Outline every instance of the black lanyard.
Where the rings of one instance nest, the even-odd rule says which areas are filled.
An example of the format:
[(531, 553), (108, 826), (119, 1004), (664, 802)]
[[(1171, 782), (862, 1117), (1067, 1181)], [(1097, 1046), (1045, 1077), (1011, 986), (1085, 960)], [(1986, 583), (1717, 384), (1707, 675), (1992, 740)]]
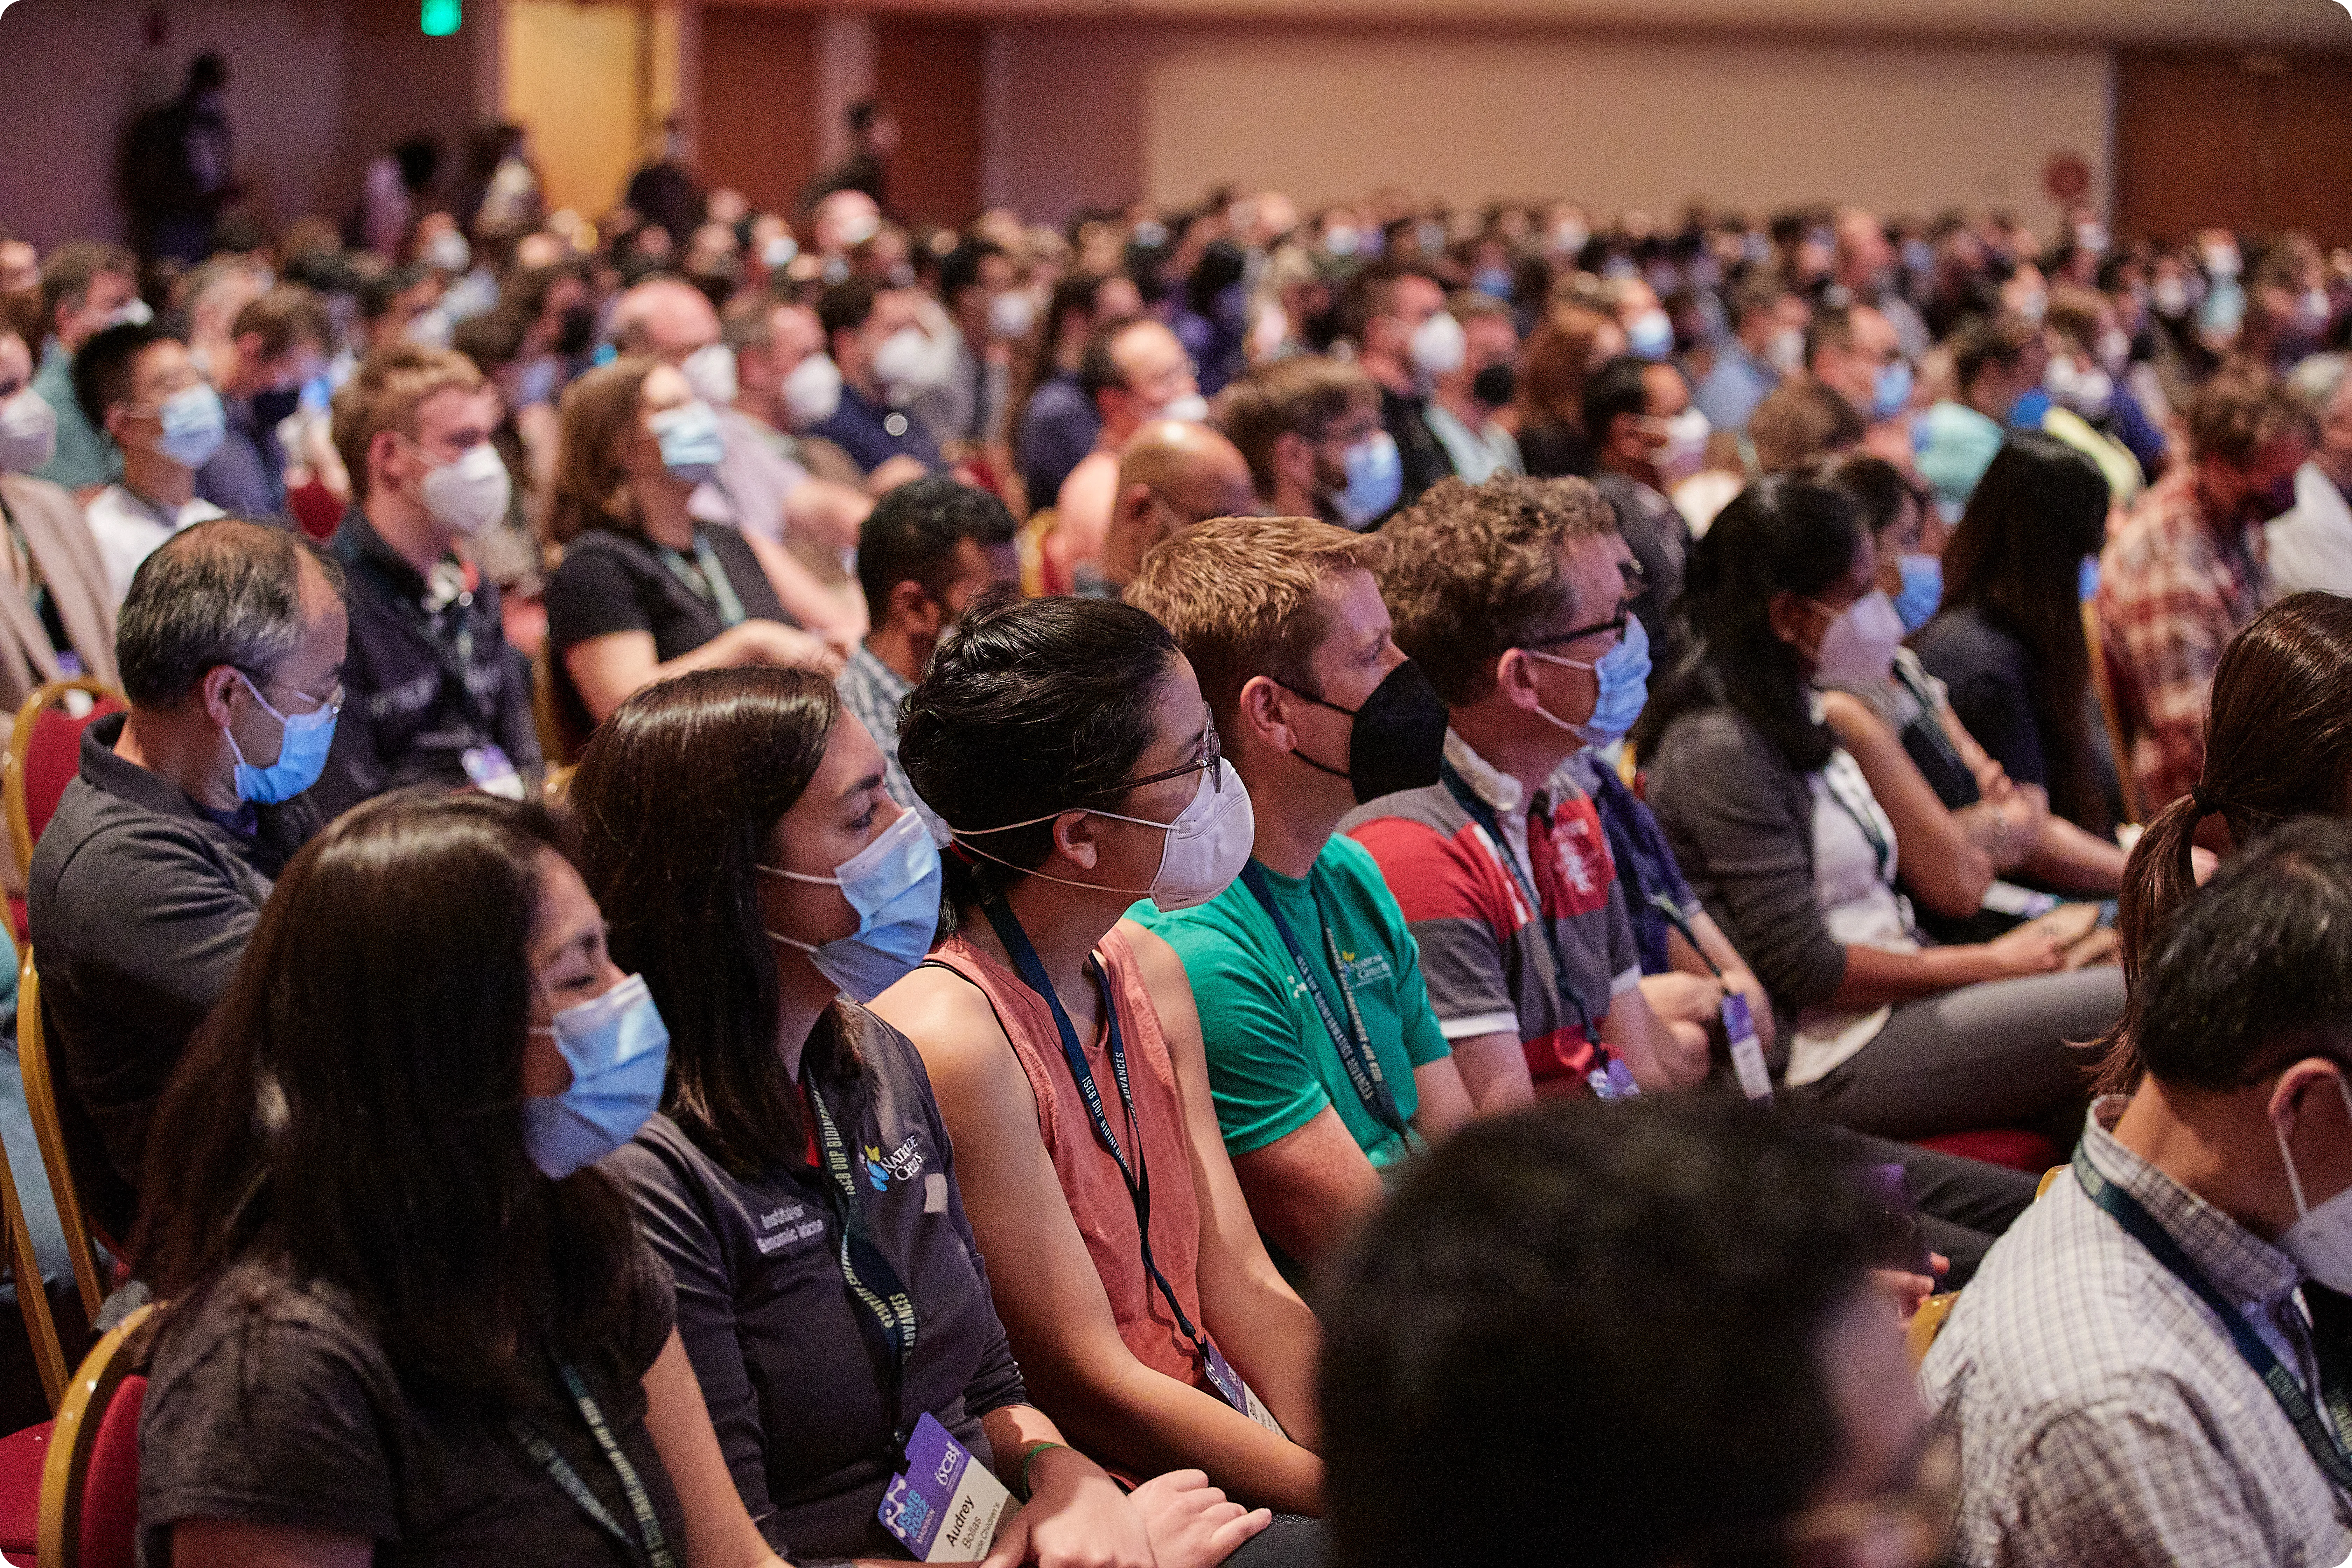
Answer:
[(2090, 1198), (2197, 1295), (2223, 1324), (2241, 1356), (2257, 1374), (2294, 1426), (2311, 1458), (2338, 1489), (2352, 1490), (2352, 1453), (2347, 1453), (2347, 1435), (2352, 1435), (2352, 1411), (2340, 1379), (2327, 1379), (2323, 1363), (2321, 1393), (2327, 1410), (2324, 1418), (2293, 1373), (2164, 1229), (2134, 1197), (2096, 1171), (2084, 1148), (2077, 1149), (2073, 1170)]
[(837, 1260), (845, 1283), (877, 1330), (879, 1355), (892, 1428), (891, 1448), (894, 1461), (903, 1451), (909, 1432), (903, 1416), (904, 1378), (917, 1342), (918, 1322), (915, 1308), (896, 1270), (874, 1241), (857, 1193), (845, 1142), (814, 1081), (804, 1084), (814, 1114), (840, 1235)]
[(698, 528), (694, 542), (694, 559), (690, 562), (680, 552), (667, 546), (656, 546), (656, 552), (672, 574), (700, 600), (714, 609), (723, 626), (731, 627), (746, 620), (746, 612), (712, 547)]
[[(389, 601), (402, 607), (402, 613), (408, 616), (466, 718), (484, 738), (496, 742), (497, 731), (491, 716), (467, 679), (472, 665), (474, 641), (470, 615), (474, 596), (467, 591), (435, 612), (396, 583), (386, 566), (360, 550), (339, 547), (337, 551), (350, 568), (365, 573), (378, 584)], [(444, 631), (446, 616), (457, 616), (457, 628), (454, 637)]]
[(1422, 1147), (1419, 1140), (1399, 1110), (1360, 1015), (1327, 915), (1322, 912), (1320, 895), (1314, 888), (1311, 868), (1308, 879), (1310, 895), (1315, 897), (1326, 952), (1346, 1011), (1345, 1024), (1331, 1005), (1299, 940), (1276, 904), (1264, 869), (1253, 858), (1240, 873), (1243, 881), (1270, 918), (1288, 952), (1299, 984), (1310, 996), (1361, 1102), (1377, 1120), (1414, 1151)]
[(571, 1464), (526, 1418), (518, 1414), (511, 1418), (511, 1428), (530, 1454), (600, 1529), (653, 1568), (676, 1568), (677, 1559), (667, 1546), (664, 1531), (636, 1471), (614, 1438), (598, 1405), (575, 1370), (567, 1363), (559, 1363), (557, 1370), (607, 1460), (617, 1476), (638, 1528), (635, 1539), (589, 1488)]
[(1496, 858), (1500, 860), (1528, 903), (1533, 922), (1538, 927), (1553, 966), (1553, 987), (1556, 993), (1575, 1012), (1580, 1029), (1601, 1063), (1611, 1055), (1600, 1039), (1588, 1008), (1570, 983), (1570, 973), (1554, 923), (1535, 884), (1503, 834), (1495, 810), (1476, 794), (1450, 762), (1442, 764), (1441, 776), (1448, 790), (1487, 837)]
[(1918, 705), (1920, 711), (1914, 722), (1923, 726), (1931, 743), (1942, 758), (1961, 773), (1974, 776), (1940, 722), (1932, 691), (1916, 683), (1898, 658), (1892, 668), (1892, 677)]
[(1150, 1179), (1137, 1121), (1129, 1066), (1103, 961), (1097, 952), (1093, 957), (1108, 1033), (1108, 1052), (1128, 1127), (1136, 1141), (1131, 1162), (1109, 1121), (1098, 1086), (1079, 1043), (1077, 1034), (1024, 928), (1003, 900), (992, 894), (981, 905), (1020, 979), (1047, 1005), (1058, 1033), (1067, 1068), (1087, 1109), (1097, 1137), (1112, 1158), (1129, 1192), (1135, 1211), (1142, 1264), (1204, 1368), (1213, 1372), (1216, 1364), (1207, 1338), (1192, 1321), (1153, 1257), (1149, 1229), (1150, 1207)]

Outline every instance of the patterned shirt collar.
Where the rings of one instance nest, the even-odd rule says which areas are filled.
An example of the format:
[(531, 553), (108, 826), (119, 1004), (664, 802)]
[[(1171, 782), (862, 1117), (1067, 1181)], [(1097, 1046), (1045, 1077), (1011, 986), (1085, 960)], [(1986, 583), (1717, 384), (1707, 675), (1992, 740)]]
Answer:
[(2084, 1149), (2098, 1172), (2137, 1201), (2228, 1300), (2276, 1310), (2301, 1282), (2302, 1271), (2289, 1256), (2258, 1237), (2121, 1143), (2111, 1131), (2126, 1104), (2126, 1096), (2110, 1095), (2094, 1103), (2085, 1128)]
[(846, 662), (845, 674), (853, 674), (861, 681), (866, 683), (886, 701), (893, 705), (901, 700), (911, 689), (911, 684), (875, 656), (862, 641)]
[[(1518, 817), (1528, 804), (1520, 780), (1499, 771), (1483, 758), (1465, 740), (1449, 727), (1444, 742), (1444, 756), (1469, 786), (1473, 793), (1507, 820)], [(1573, 755), (1547, 780), (1541, 795), (1553, 803), (1577, 798), (1585, 793), (1579, 785), (1573, 769)]]

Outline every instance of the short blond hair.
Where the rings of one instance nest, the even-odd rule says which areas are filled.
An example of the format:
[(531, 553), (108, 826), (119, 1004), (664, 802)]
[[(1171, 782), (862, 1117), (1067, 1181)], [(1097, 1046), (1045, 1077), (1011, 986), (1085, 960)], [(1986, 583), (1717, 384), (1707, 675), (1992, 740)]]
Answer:
[(1374, 571), (1384, 549), (1378, 536), (1359, 535), (1317, 520), (1296, 517), (1230, 517), (1205, 521), (1153, 549), (1123, 597), (1166, 625), (1192, 665), (1221, 730), (1234, 731), (1240, 690), (1255, 677), (1264, 676), (1303, 689), (1308, 681), (1307, 661), (1328, 630), (1323, 598), (1325, 587), (1348, 570)]
[(399, 342), (370, 355), (336, 395), (332, 405), (331, 439), (350, 476), (354, 500), (365, 500), (369, 490), (368, 453), (377, 434), (390, 430), (415, 439), (417, 433), (417, 410), (425, 399), (452, 387), (470, 394), (484, 386), (484, 378), (472, 362), (456, 352)]

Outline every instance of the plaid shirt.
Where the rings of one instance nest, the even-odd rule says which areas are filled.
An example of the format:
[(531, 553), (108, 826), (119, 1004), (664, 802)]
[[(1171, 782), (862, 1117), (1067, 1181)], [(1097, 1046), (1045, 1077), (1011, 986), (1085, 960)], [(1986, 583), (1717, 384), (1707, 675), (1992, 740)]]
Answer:
[(881, 661), (862, 643), (848, 659), (835, 684), (844, 708), (864, 726), (881, 749), (886, 762), (885, 788), (899, 805), (916, 811), (941, 844), (947, 837), (940, 821), (917, 795), (898, 760), (898, 731), (900, 707), (912, 686)]
[(2129, 763), (2146, 818), (2189, 791), (2201, 774), (2206, 710), (2215, 668), (2224, 645), (2259, 612), (2270, 595), (2261, 529), (2230, 530), (2227, 542), (2218, 536), (2195, 489), (2195, 469), (2184, 463), (2147, 493), (2103, 554), (2098, 605), (2104, 647), (2129, 739)]
[[(2331, 1488), (2279, 1406), (2200, 1298), (2093, 1202), (2072, 1173), (2062, 1177), (1990, 1251), (1923, 1365), (1920, 1381), (1940, 1425), (1961, 1437), (1963, 1503), (1953, 1558), (1969, 1565), (2065, 1564), (2069, 1568), (2256, 1564), (2336, 1568), (2352, 1550), (2352, 1501)], [(2094, 1107), (2084, 1144), (2095, 1167), (2144, 1206), (2308, 1389), (2316, 1384), (2296, 1264), (2125, 1148), (2108, 1131), (2124, 1102), (2114, 1096)]]

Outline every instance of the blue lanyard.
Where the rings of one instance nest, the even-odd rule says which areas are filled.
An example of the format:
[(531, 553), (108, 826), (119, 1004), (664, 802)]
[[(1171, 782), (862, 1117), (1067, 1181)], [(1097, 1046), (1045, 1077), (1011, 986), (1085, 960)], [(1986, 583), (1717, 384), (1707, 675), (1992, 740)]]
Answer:
[(1092, 956), (1108, 1030), (1108, 1051), (1127, 1125), (1137, 1140), (1131, 1163), (1109, 1121), (1098, 1086), (1081, 1047), (1076, 1031), (1024, 929), (1003, 898), (991, 893), (981, 906), (1023, 982), (1046, 1004), (1056, 1026), (1067, 1067), (1087, 1111), (1097, 1137), (1110, 1155), (1128, 1189), (1135, 1210), (1142, 1264), (1205, 1369), (1221, 1365), (1203, 1333), (1192, 1321), (1153, 1257), (1149, 1229), (1150, 1207), (1149, 1171), (1142, 1148), (1132, 1093), (1129, 1068), (1103, 961), (1098, 953)]
[(2222, 1323), (2241, 1356), (2256, 1373), (2291, 1422), (2310, 1456), (2336, 1488), (2352, 1491), (2352, 1454), (2347, 1454), (2346, 1434), (2352, 1429), (2352, 1413), (2340, 1380), (2331, 1388), (2323, 1368), (2321, 1394), (2327, 1409), (2324, 1419), (2298, 1380), (2166, 1231), (2131, 1194), (2111, 1182), (2093, 1166), (2084, 1149), (2077, 1148), (2073, 1170), (2090, 1198), (2197, 1295)]
[(807, 1082), (807, 1094), (815, 1117), (840, 1232), (837, 1260), (845, 1285), (877, 1328), (891, 1425), (893, 1455), (902, 1454), (909, 1432), (903, 1416), (905, 1373), (915, 1349), (919, 1327), (915, 1308), (898, 1273), (874, 1240), (857, 1192), (845, 1142), (814, 1081)]
[(1496, 856), (1512, 878), (1528, 902), (1532, 921), (1538, 927), (1553, 966), (1553, 990), (1575, 1013), (1580, 1030), (1596, 1053), (1597, 1061), (1605, 1062), (1610, 1055), (1600, 1038), (1588, 1008), (1569, 983), (1569, 972), (1552, 918), (1546, 910), (1541, 896), (1502, 833), (1498, 818), (1492, 807), (1476, 794), (1450, 762), (1442, 764), (1441, 777), (1451, 794), (1486, 834)]
[(1354, 1088), (1364, 1106), (1381, 1123), (1414, 1151), (1422, 1147), (1418, 1137), (1400, 1113), (1365, 1027), (1328, 920), (1322, 913), (1320, 895), (1314, 889), (1312, 869), (1307, 879), (1311, 894), (1315, 897), (1327, 955), (1346, 1010), (1345, 1025), (1331, 1005), (1295, 931), (1276, 903), (1264, 870), (1254, 858), (1244, 868), (1240, 878), (1270, 918), (1288, 952), (1298, 982), (1310, 996)]
[(541, 1464), (566, 1494), (599, 1527), (653, 1568), (676, 1568), (677, 1559), (667, 1547), (665, 1533), (636, 1471), (614, 1438), (597, 1405), (575, 1370), (567, 1363), (559, 1363), (558, 1372), (620, 1482), (637, 1525), (638, 1538), (634, 1539), (549, 1440), (520, 1414), (510, 1419), (511, 1429), (535, 1461)]

